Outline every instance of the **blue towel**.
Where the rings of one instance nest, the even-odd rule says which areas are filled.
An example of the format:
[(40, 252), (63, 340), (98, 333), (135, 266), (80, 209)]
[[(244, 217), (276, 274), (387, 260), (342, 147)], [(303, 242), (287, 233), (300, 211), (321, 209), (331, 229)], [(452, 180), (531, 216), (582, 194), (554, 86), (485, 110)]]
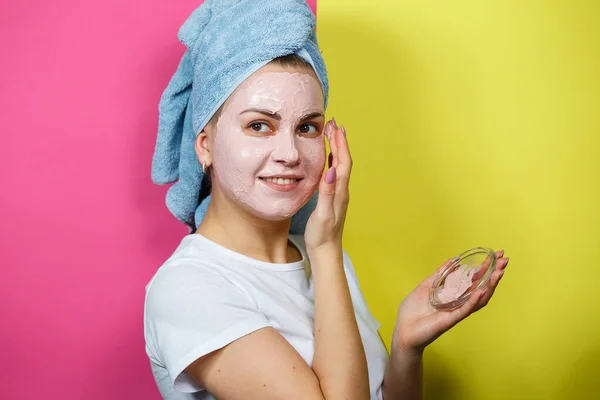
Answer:
[[(211, 197), (200, 198), (203, 174), (194, 149), (196, 134), (202, 130), (212, 116), (241, 83), (253, 73), (277, 57), (293, 54), (299, 55), (313, 67), (323, 88), (326, 108), (328, 95), (328, 84), (326, 68), (319, 49), (315, 33), (315, 17), (305, 0), (207, 0), (194, 11), (179, 29), (178, 38), (187, 48), (176, 71), (160, 98), (158, 135), (152, 163), (152, 181), (157, 184), (176, 182), (167, 192), (166, 205), (174, 216), (194, 230), (198, 227), (206, 212)], [(316, 205), (317, 193), (307, 204), (293, 216), (290, 233), (303, 233), (309, 216)]]

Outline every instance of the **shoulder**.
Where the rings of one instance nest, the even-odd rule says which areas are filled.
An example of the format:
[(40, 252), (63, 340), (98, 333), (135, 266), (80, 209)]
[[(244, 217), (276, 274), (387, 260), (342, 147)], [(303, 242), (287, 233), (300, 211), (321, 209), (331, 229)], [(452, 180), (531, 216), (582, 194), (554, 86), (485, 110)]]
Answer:
[(168, 262), (161, 266), (147, 286), (146, 290), (149, 300), (156, 298), (161, 301), (161, 297), (175, 298), (194, 294), (207, 294), (207, 292), (212, 292), (211, 288), (219, 287), (225, 289), (234, 287), (227, 279), (224, 274), (212, 266), (197, 259), (190, 258), (185, 260), (179, 259), (175, 262)]
[(158, 270), (146, 286), (146, 312), (168, 313), (194, 302), (208, 303), (229, 297), (244, 297), (241, 291), (229, 279), (225, 268), (220, 267), (211, 256), (190, 242), (187, 236), (173, 254)]

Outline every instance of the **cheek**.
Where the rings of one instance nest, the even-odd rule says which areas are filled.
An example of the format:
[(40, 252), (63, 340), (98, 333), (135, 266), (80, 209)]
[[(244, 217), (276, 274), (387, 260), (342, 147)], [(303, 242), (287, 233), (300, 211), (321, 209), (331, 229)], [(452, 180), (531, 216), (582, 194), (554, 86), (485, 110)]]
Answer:
[(322, 137), (315, 139), (307, 139), (297, 147), (301, 153), (306, 166), (308, 175), (317, 182), (320, 178), (325, 164), (325, 145)]
[(240, 132), (219, 132), (215, 140), (214, 147), (214, 163), (217, 168), (225, 171), (231, 170), (246, 174), (254, 172), (263, 164), (268, 155), (268, 150), (267, 146), (254, 138), (249, 137)]
[(269, 156), (270, 152), (269, 148), (263, 143), (254, 142), (246, 136), (240, 142), (238, 145), (236, 154), (234, 154), (234, 158), (230, 160), (231, 165), (235, 165), (241, 168), (248, 173), (255, 173), (264, 165)]

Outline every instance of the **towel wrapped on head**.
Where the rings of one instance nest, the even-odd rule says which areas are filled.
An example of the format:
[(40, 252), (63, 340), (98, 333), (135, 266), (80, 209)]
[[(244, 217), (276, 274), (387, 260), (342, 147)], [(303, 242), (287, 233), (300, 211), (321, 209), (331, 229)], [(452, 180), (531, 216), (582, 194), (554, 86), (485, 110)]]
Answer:
[[(203, 172), (195, 152), (194, 143), (197, 135), (238, 86), (248, 77), (274, 59), (291, 54), (297, 54), (312, 66), (322, 86), (326, 105), (328, 96), (328, 83), (326, 69), (317, 42), (315, 32), (315, 17), (305, 0), (207, 0), (191, 14), (179, 30), (178, 38), (187, 48), (176, 71), (162, 95), (159, 105), (159, 122), (157, 140), (152, 163), (152, 181), (157, 184), (175, 183), (167, 191), (166, 204), (173, 215), (194, 230), (198, 227), (206, 212), (211, 196), (201, 198)], [(290, 233), (303, 233), (308, 219), (316, 205), (316, 195), (292, 217)]]

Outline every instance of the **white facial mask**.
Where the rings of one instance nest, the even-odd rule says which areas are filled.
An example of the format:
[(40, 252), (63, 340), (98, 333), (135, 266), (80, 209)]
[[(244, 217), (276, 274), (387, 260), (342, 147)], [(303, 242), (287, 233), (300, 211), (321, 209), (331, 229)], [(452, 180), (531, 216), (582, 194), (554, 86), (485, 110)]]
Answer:
[[(213, 145), (213, 159), (215, 182), (228, 197), (243, 205), (249, 212), (269, 220), (281, 220), (291, 217), (306, 203), (315, 192), (320, 181), (325, 161), (325, 151), (323, 135), (319, 133), (323, 127), (314, 122), (303, 120), (304, 116), (313, 113), (323, 113), (324, 100), (320, 84), (316, 79), (306, 73), (266, 72), (259, 71), (246, 80), (230, 97), (216, 125), (216, 133)], [(281, 116), (279, 122), (255, 111), (243, 112), (250, 109), (258, 109)]]

